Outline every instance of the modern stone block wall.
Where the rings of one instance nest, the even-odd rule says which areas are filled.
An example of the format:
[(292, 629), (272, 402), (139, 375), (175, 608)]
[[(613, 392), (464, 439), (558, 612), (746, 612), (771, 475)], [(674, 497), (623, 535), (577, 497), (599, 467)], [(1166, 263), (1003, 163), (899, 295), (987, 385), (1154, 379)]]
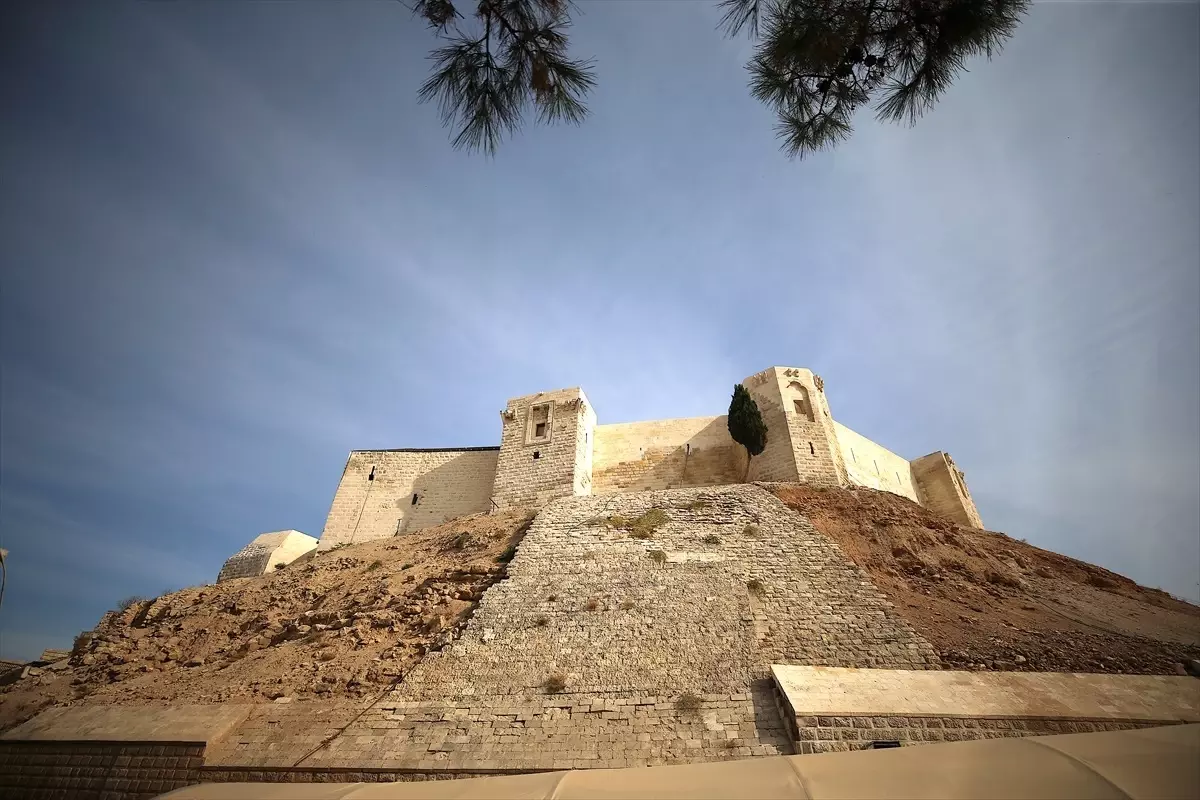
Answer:
[(851, 715), (842, 717), (812, 716), (798, 716), (793, 734), (799, 738), (794, 750), (800, 754), (847, 751), (867, 748), (874, 742), (897, 742), (902, 746), (945, 742), (1089, 732), (1124, 730), (1173, 724), (1160, 721), (1119, 721), (1108, 719), (1048, 718), (995, 718), (960, 716), (948, 717)]
[(880, 670), (861, 670), (774, 664), (772, 672), (795, 749), (802, 754), (863, 748), (873, 741), (895, 741), (903, 745), (991, 738), (1118, 730), (1200, 721), (1200, 687), (1192, 677), (1095, 674)]
[(0, 742), (0, 796), (13, 800), (148, 800), (160, 794), (198, 782), (197, 773), (203, 761), (204, 743), (108, 742), (54, 742), (22, 741), (18, 742)]
[(457, 517), (488, 510), (499, 457), (499, 448), (470, 448), (462, 449), (353, 451), (350, 455), (335, 495), (320, 541), (320, 549), (383, 538), (434, 526)]
[(729, 436), (726, 416), (705, 417), (600, 425), (595, 428), (596, 445), (592, 470), (592, 494), (720, 485), (740, 482), (745, 474), (746, 450)]

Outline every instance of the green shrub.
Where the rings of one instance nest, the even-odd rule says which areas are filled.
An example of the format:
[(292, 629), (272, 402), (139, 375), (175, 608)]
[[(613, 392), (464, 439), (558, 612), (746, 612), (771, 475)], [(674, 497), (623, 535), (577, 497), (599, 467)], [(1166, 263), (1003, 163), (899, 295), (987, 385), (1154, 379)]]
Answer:
[(635, 538), (642, 539), (650, 538), (657, 529), (670, 521), (670, 517), (661, 509), (654, 508), (647, 511), (632, 521), (629, 525), (630, 534)]
[(367, 566), (367, 571), (373, 571), (383, 566), (383, 562), (377, 558)]

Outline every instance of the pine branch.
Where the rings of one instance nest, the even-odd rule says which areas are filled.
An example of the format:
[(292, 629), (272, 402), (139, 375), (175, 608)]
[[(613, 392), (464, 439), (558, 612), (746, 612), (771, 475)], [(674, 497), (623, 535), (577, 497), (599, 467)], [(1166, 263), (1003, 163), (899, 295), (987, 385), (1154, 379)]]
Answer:
[(772, 0), (764, 6), (752, 0), (724, 0), (722, 24), (732, 34), (746, 27), (761, 30), (761, 38), (748, 67), (752, 94), (775, 109), (778, 117), (777, 131), (789, 155), (802, 157), (845, 138), (852, 132), (851, 120), (857, 109), (875, 99), (878, 119), (913, 122), (931, 107), (964, 69), (968, 58), (977, 55), (992, 56), (1013, 33), (1029, 6), (1029, 0)]
[[(913, 123), (939, 99), (975, 55), (992, 56), (1015, 31), (1032, 0), (720, 0), (721, 26), (730, 37), (746, 31), (757, 44), (748, 66), (751, 93), (775, 110), (782, 146), (790, 155), (802, 157), (850, 136), (853, 116), (862, 106), (873, 103), (878, 119)], [(435, 71), (418, 92), (421, 102), (437, 101), (443, 124), (457, 129), (452, 141), (458, 147), (494, 153), (503, 137), (518, 129), (530, 109), (540, 122), (581, 122), (588, 112), (583, 100), (596, 81), (592, 62), (569, 57), (570, 0), (479, 0), (470, 19), (460, 13), (453, 0), (412, 0), (412, 10), (449, 42), (431, 53)]]
[[(588, 112), (582, 100), (595, 83), (591, 62), (568, 58), (569, 3), (565, 0), (480, 0), (474, 16), (483, 33), (472, 35), (456, 31), (448, 45), (433, 51), (434, 71), (419, 92), (420, 102), (438, 102), (444, 126), (459, 128), (452, 140), (454, 146), (494, 154), (503, 137), (519, 128), (527, 111), (533, 108), (539, 121), (580, 123)], [(446, 11), (437, 6), (431, 25), (444, 19)], [(425, 0), (427, 6), (445, 0)]]

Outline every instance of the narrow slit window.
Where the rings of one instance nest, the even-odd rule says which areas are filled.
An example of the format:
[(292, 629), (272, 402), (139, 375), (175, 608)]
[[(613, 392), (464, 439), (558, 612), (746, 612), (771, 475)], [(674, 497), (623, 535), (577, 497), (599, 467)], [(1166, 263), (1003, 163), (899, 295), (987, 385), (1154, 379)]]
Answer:
[(418, 504), (419, 499), (419, 495), (415, 492), (412, 497), (411, 504), (412, 505), (414, 506)]
[(536, 460), (540, 459), (540, 451), (535, 450), (533, 453), (533, 459)]
[(816, 456), (815, 455), (815, 449), (813, 444), (810, 440), (809, 444), (810, 450), (810, 455)]

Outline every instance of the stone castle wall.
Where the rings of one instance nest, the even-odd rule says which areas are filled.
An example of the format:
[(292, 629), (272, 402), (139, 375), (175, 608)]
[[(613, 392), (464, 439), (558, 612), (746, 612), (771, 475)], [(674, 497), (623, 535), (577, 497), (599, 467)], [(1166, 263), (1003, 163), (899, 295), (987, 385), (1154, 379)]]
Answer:
[(350, 454), (320, 540), (320, 549), (388, 537), (433, 526), (457, 517), (489, 510), (499, 448), (474, 448), (470, 449), (354, 451)]
[(911, 463), (833, 420), (823, 380), (805, 368), (771, 367), (743, 380), (769, 427), (766, 451), (747, 462), (746, 450), (730, 438), (725, 416), (674, 419), (598, 425), (596, 412), (580, 388), (559, 389), (510, 399), (501, 414), (501, 442), (499, 448), (357, 451), (351, 453), (321, 538), (321, 548), (415, 531), (464, 514), (512, 506), (540, 507), (560, 497), (766, 481), (800, 482), (821, 486), (864, 486), (903, 495), (967, 525), (983, 527), (961, 473), (940, 451)]
[(745, 474), (746, 452), (729, 435), (726, 416), (703, 417), (601, 425), (595, 428), (595, 450), (592, 468), (592, 494), (731, 484), (741, 482)]
[(287, 565), (315, 551), (318, 542), (315, 538), (295, 530), (289, 530), (261, 534), (245, 547), (225, 562), (217, 578), (218, 582), (244, 577), (258, 576), (273, 570), (278, 565)]
[(937, 452), (913, 461), (911, 466), (919, 497), (919, 502), (924, 506), (965, 526), (982, 528), (983, 524), (965, 482), (965, 478), (948, 454)]
[(835, 421), (834, 426), (838, 443), (841, 450), (848, 480), (851, 485), (860, 486), (886, 491), (909, 498), (915, 502), (920, 502), (909, 461)]
[(539, 393), (509, 400), (502, 416), (502, 437), (492, 497), (498, 507), (540, 506), (558, 497), (591, 492), (591, 476), (583, 474), (582, 465), (591, 461), (587, 454), (594, 447), (595, 414), (579, 387)]

